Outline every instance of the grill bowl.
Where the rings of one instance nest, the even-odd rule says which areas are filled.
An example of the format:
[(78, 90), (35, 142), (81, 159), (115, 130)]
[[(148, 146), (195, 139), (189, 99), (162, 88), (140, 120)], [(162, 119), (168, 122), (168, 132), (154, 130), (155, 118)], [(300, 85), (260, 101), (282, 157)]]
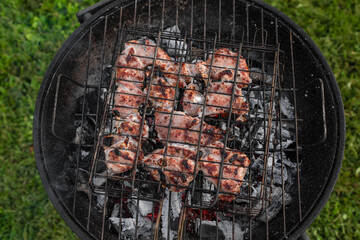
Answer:
[[(285, 219), (282, 211), (267, 224), (260, 222), (252, 232), (253, 239), (265, 239), (267, 227), (271, 240), (284, 238), (295, 239), (310, 225), (326, 202), (332, 191), (340, 169), (344, 148), (345, 127), (343, 106), (338, 86), (329, 66), (319, 50), (306, 33), (286, 16), (270, 6), (259, 1), (236, 1), (236, 38), (246, 42), (252, 42), (261, 25), (267, 32), (267, 42), (275, 45), (277, 40), (281, 49), (285, 54), (285, 66), (282, 87), (296, 90), (297, 116), (303, 121), (298, 121), (298, 134), (299, 176), (296, 180), (300, 185), (294, 184), (290, 191), (293, 200), (286, 206)], [(99, 11), (78, 28), (63, 45), (53, 60), (45, 76), (38, 95), (34, 117), (34, 140), (35, 154), (40, 175), (48, 195), (61, 216), (81, 238), (88, 239), (105, 237), (110, 239), (118, 237), (103, 232), (109, 223), (103, 221), (102, 211), (93, 211), (88, 215), (89, 203), (86, 194), (80, 193), (74, 198), (75, 181), (71, 178), (77, 175), (74, 165), (85, 164), (80, 162), (71, 162), (68, 157), (72, 152), (74, 147), (71, 142), (75, 135), (76, 128), (74, 125), (77, 99), (84, 94), (84, 85), (87, 78), (89, 85), (96, 85), (101, 77), (106, 74), (106, 66), (111, 64), (113, 48), (119, 27), (124, 23), (130, 26), (147, 26), (149, 19), (147, 1), (115, 1)], [(179, 27), (182, 31), (189, 31), (192, 25), (194, 34), (212, 36), (220, 32), (221, 39), (231, 39), (233, 30), (232, 19), (233, 5), (232, 1), (221, 1), (221, 22), (219, 26), (219, 1), (207, 1), (206, 31), (204, 31), (204, 2), (193, 2), (195, 20), (193, 23), (190, 12), (192, 1), (179, 1)], [(151, 7), (158, 10), (151, 13), (151, 26), (173, 26), (176, 22), (176, 4), (168, 4), (163, 8), (162, 2), (154, 2)], [(297, 151), (288, 154), (296, 163)], [(274, 34), (276, 22), (278, 26), (278, 35)], [(286, 226), (286, 233), (284, 233), (284, 222)], [(135, 3), (137, 11), (134, 15)], [(120, 12), (122, 12), (122, 18), (120, 22)], [(113, 43), (103, 45), (104, 39), (106, 43)], [(86, 221), (90, 215), (91, 221)]]

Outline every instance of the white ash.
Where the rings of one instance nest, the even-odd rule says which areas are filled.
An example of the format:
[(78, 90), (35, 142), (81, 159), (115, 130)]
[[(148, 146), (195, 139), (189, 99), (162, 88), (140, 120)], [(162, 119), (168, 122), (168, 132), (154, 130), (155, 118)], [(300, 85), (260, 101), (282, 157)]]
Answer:
[[(288, 139), (284, 142), (282, 142), (282, 147), (285, 149), (289, 147), (290, 145), (294, 143), (294, 141), (289, 139)], [(281, 147), (280, 144), (278, 144), (276, 148), (278, 151)]]
[(83, 159), (91, 153), (88, 151), (81, 150), (81, 158)]
[[(213, 198), (212, 195), (213, 194), (207, 193), (202, 193), (202, 201), (206, 203), (211, 203)], [(212, 190), (213, 190), (214, 186), (211, 182), (206, 179), (204, 179), (203, 184), (203, 189)]]
[[(226, 123), (222, 121), (221, 123), (220, 121), (220, 129), (224, 131), (225, 131), (228, 129), (226, 128), (227, 124)], [(236, 133), (232, 133), (235, 135), (236, 135)], [(240, 135), (240, 132), (239, 133)]]
[[(244, 96), (249, 95), (249, 106), (250, 110), (249, 117), (251, 122), (252, 118), (255, 122), (248, 131), (241, 133), (241, 128), (231, 127), (230, 130), (237, 140), (242, 143), (241, 147), (250, 149), (249, 142), (244, 139), (251, 137), (255, 151), (252, 160), (251, 169), (252, 173), (251, 196), (258, 198), (266, 191), (268, 198), (271, 194), (272, 201), (267, 206), (267, 211), (263, 210), (259, 217), (260, 221), (265, 221), (265, 215), (266, 213), (269, 221), (278, 214), (282, 207), (282, 187), (284, 183), (285, 201), (287, 205), (291, 201), (291, 197), (287, 192), (294, 181), (296, 174), (296, 163), (291, 162), (287, 157), (285, 153), (280, 151), (269, 152), (266, 164), (266, 181), (267, 185), (266, 189), (256, 177), (262, 176), (263, 172), (266, 141), (268, 132), (269, 121), (261, 119), (268, 119), (271, 112), (273, 119), (278, 117), (277, 113), (280, 108), (283, 119), (294, 119), (294, 107), (288, 97), (282, 96), (279, 107), (278, 101), (279, 95), (275, 92), (272, 109), (270, 109), (271, 90), (263, 91), (260, 86), (254, 86), (250, 90), (243, 89)], [(285, 121), (279, 123), (274, 120), (271, 123), (271, 127), (268, 138), (269, 140), (269, 150), (275, 150), (286, 149), (295, 143), (293, 131), (295, 127), (293, 122)], [(261, 73), (260, 69), (250, 69), (258, 74), (254, 76), (259, 77), (262, 82), (265, 78), (265, 83), (271, 83), (272, 79), (272, 75)], [(247, 195), (248, 189), (249, 173), (246, 174), (242, 188), (242, 193)], [(262, 201), (254, 202), (254, 209), (260, 210)], [(235, 199), (238, 202), (248, 202), (248, 200)]]
[(178, 39), (181, 34), (180, 29), (175, 25), (166, 29), (163, 31), (170, 35), (170, 40), (166, 37), (162, 38), (162, 42), (160, 44), (165, 48), (167, 53), (171, 56), (185, 56), (187, 51), (187, 44), (182, 40), (176, 40), (174, 39)]
[(254, 197), (260, 197), (261, 191), (261, 185), (257, 185), (256, 187), (252, 186), (251, 187), (252, 192), (251, 190), (251, 196)]
[(75, 144), (85, 144), (85, 131), (82, 126), (80, 126), (76, 128), (76, 134), (73, 140), (71, 141)]
[[(133, 198), (129, 201), (129, 205), (128, 206), (134, 217), (135, 216), (137, 212), (142, 217), (146, 216), (150, 213), (152, 213), (153, 205), (153, 204), (151, 201), (139, 200), (135, 198)], [(134, 195), (133, 197), (135, 197)]]
[(285, 96), (286, 97), (282, 97), (280, 103), (281, 109), (281, 113), (286, 116), (286, 117), (290, 119), (294, 118), (295, 114), (294, 116), (294, 105), (293, 107), (289, 99)]
[(261, 81), (265, 80), (266, 83), (272, 83), (272, 76), (263, 71), (259, 68), (258, 68), (252, 67), (254, 68), (250, 68), (250, 75), (249, 73), (250, 78), (254, 81)]
[[(168, 233), (169, 229), (170, 230), (169, 235), (169, 239), (173, 239), (173, 238), (177, 236), (177, 229), (172, 228), (173, 224), (170, 224), (173, 222), (177, 219), (179, 218), (181, 209), (181, 200), (180, 193), (175, 192), (171, 192), (167, 189), (166, 188), (161, 214), (161, 230), (163, 239), (167, 239)], [(170, 194), (172, 194), (171, 199), (170, 209), (169, 208)], [(170, 211), (171, 219), (169, 219), (169, 211)]]
[(185, 148), (189, 150), (197, 152), (195, 151), (197, 151), (197, 147), (195, 146), (185, 144), (177, 143), (168, 143), (168, 146), (178, 147), (181, 148)]
[[(268, 118), (270, 114), (271, 96), (271, 91), (268, 90), (264, 92), (263, 91), (260, 86), (253, 86), (249, 93), (249, 101), (250, 117), (253, 118), (261, 118), (265, 117), (266, 119)], [(277, 94), (276, 92), (274, 97), (273, 95), (274, 102), (272, 111), (272, 115), (276, 117), (276, 108), (275, 110)], [(247, 90), (242, 90), (242, 91), (245, 97), (248, 93)]]
[(178, 218), (180, 217), (181, 210), (182, 206), (182, 203), (180, 193), (176, 192), (170, 192), (171, 194), (171, 211), (172, 220), (174, 221)]
[[(135, 229), (137, 225), (138, 229), (137, 227), (137, 233), (140, 238), (143, 238), (150, 237), (151, 233), (151, 220), (146, 218), (142, 218), (140, 217), (139, 216), (138, 221), (136, 226), (136, 218), (122, 218), (121, 221), (121, 232), (124, 237), (129, 239), (133, 239), (135, 235)], [(110, 221), (117, 231), (119, 231), (120, 219), (119, 217), (110, 217), (109, 219)]]
[(281, 126), (282, 126), (282, 137), (286, 139), (292, 139), (293, 137), (293, 133), (289, 130), (291, 129), (295, 129), (294, 123), (287, 122), (283, 122)]
[[(137, 206), (137, 199), (131, 199), (129, 202), (128, 207), (131, 213), (132, 217), (130, 218), (121, 218), (121, 228), (122, 234), (130, 239), (134, 237), (135, 233), (136, 222), (137, 220), (137, 234), (142, 238), (149, 237), (151, 233), (151, 220), (145, 216), (152, 212), (152, 202), (147, 201), (139, 200), (139, 206)], [(110, 218), (109, 218), (113, 226), (119, 231), (119, 227), (120, 221), (119, 214), (120, 208), (119, 204), (115, 204)]]
[[(287, 182), (288, 180), (288, 171), (286, 167), (290, 165), (291, 168), (295, 168), (296, 166), (295, 164), (288, 161), (285, 154), (283, 154), (282, 159), (282, 160), (284, 164), (283, 175), (283, 180), (282, 177), (282, 170), (281, 172), (282, 167), (281, 158), (281, 153), (276, 151), (275, 156), (273, 154), (269, 155), (268, 159), (267, 160), (267, 170), (268, 168), (267, 174), (268, 182), (270, 182), (272, 176), (271, 175), (271, 169), (273, 169), (273, 183), (278, 185), (282, 185), (282, 181)], [(285, 165), (285, 161), (286, 163), (288, 165)]]
[[(272, 122), (269, 139), (269, 149), (272, 150), (276, 149), (280, 149), (280, 139), (282, 142), (283, 149), (287, 147), (294, 142), (294, 141), (288, 138), (290, 134), (290, 132), (286, 130), (282, 129), (281, 135), (281, 140), (280, 138), (280, 132), (275, 122)], [(265, 121), (252, 136), (254, 143), (255, 143), (254, 148), (255, 149), (254, 153), (259, 154), (264, 154), (264, 152), (266, 144), (266, 139), (268, 132), (268, 128), (269, 122)], [(248, 148), (249, 146), (249, 141), (246, 141), (247, 136), (248, 138), (248, 133), (245, 133), (243, 138), (239, 135), (234, 135), (239, 138), (238, 140), (242, 142), (242, 146)], [(231, 133), (234, 133), (233, 129), (230, 129)], [(265, 124), (265, 129), (264, 127)]]
[(75, 126), (79, 126), (76, 128), (75, 135), (75, 136), (72, 141), (75, 144), (86, 144), (86, 140), (89, 139), (93, 138), (93, 134), (91, 130), (93, 128), (91, 125), (92, 123), (88, 121), (88, 119), (94, 123), (95, 123), (95, 120), (91, 118), (89, 118), (83, 121), (81, 120), (75, 120), (74, 123)]
[(123, 183), (125, 187), (132, 188), (132, 184), (130, 182), (124, 181)]
[(105, 127), (103, 133), (104, 131), (104, 135), (114, 133), (114, 130), (113, 132), (114, 129), (112, 131), (110, 124), (107, 124)]
[[(103, 185), (106, 181), (106, 177), (105, 175), (107, 174), (107, 170), (103, 171), (101, 174), (100, 172), (100, 176), (94, 176), (92, 180), (92, 182), (95, 187), (99, 187)], [(109, 174), (111, 174), (110, 172)]]
[[(220, 240), (221, 239), (229, 240), (233, 239), (233, 232), (234, 234), (234, 239), (237, 239), (242, 240), (243, 236), (246, 231), (242, 231), (239, 223), (235, 222), (234, 223), (230, 221), (223, 220), (219, 222), (218, 223), (216, 227), (216, 222), (216, 221), (203, 220), (201, 224), (202, 226), (202, 234), (204, 239), (209, 238), (213, 239), (216, 235), (216, 228), (217, 226), (218, 227), (220, 231), (218, 236)], [(196, 229), (199, 234), (200, 228), (200, 219), (196, 219)]]
[[(260, 154), (264, 154), (263, 149), (265, 149), (266, 137), (269, 125), (269, 121), (264, 121), (260, 119), (265, 118), (266, 120), (269, 116), (270, 108), (270, 96), (266, 96), (269, 94), (265, 92), (265, 98), (264, 97), (264, 93), (261, 91), (251, 91), (250, 94), (249, 104), (251, 109), (250, 114), (250, 120), (254, 118), (255, 122), (252, 127), (251, 125), (250, 131), (255, 142), (254, 148), (258, 150), (254, 153)], [(289, 130), (294, 128), (293, 123), (285, 121), (281, 123), (281, 137), (280, 134), (280, 127), (275, 120), (271, 122), (271, 127), (269, 139), (269, 149), (280, 149), (280, 140), (281, 140), (283, 148), (286, 148), (294, 142), (294, 138), (293, 133)], [(235, 126), (231, 126), (230, 133), (236, 137), (238, 141), (242, 142), (242, 147), (249, 148), (249, 141), (245, 141), (248, 137), (249, 132), (246, 132), (240, 135), (240, 129)], [(276, 109), (277, 105), (276, 102), (273, 105), (273, 110), (272, 115), (273, 119), (278, 117), (276, 115)], [(291, 109), (285, 113), (291, 118), (292, 114), (290, 110), (294, 108), (291, 106), (289, 101), (285, 103), (290, 105), (287, 109)], [(259, 87), (253, 87), (256, 89)]]
[(117, 202), (114, 206), (113, 210), (111, 214), (111, 217), (115, 217), (119, 216), (120, 208), (120, 206)]
[[(296, 168), (296, 164), (288, 160), (285, 153), (282, 153), (282, 159), (280, 151), (273, 154), (269, 154), (267, 161), (267, 182), (270, 183), (271, 181), (271, 177), (273, 180), (273, 184), (280, 186), (282, 186), (282, 180), (284, 183), (290, 183), (291, 181), (289, 175), (294, 176)], [(262, 169), (263, 169), (264, 159), (263, 161), (264, 156), (260, 156), (257, 158), (253, 157), (252, 161), (253, 163), (251, 167), (252, 170)], [(281, 172), (282, 164), (284, 165), (283, 175), (283, 181), (281, 176)], [(245, 182), (243, 186), (247, 186), (247, 182)], [(271, 172), (273, 168), (273, 177), (272, 174)], [(257, 190), (252, 189), (255, 191)], [(260, 183), (259, 186), (261, 186)]]
[(106, 202), (108, 201), (108, 197), (105, 197), (105, 194), (95, 194), (97, 201), (97, 205), (99, 208), (103, 208), (105, 203)]

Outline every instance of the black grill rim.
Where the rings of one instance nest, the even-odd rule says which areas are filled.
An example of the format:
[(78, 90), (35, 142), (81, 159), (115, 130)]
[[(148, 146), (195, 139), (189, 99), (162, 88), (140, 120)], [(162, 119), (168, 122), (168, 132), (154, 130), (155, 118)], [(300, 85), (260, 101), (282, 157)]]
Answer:
[[(303, 42), (307, 43), (308, 47), (312, 52), (315, 58), (319, 60), (325, 73), (326, 73), (329, 80), (330, 89), (335, 99), (335, 109), (337, 116), (337, 140), (335, 157), (330, 175), (328, 181), (324, 184), (325, 186), (317, 202), (315, 202), (312, 209), (309, 214), (304, 217), (302, 221), (293, 232), (288, 232), (289, 236), (288, 239), (297, 239), (306, 230), (319, 214), (333, 191), (341, 166), (344, 153), (345, 143), (345, 116), (341, 94), (334, 75), (329, 65), (320, 50), (303, 29), (287, 16), (283, 13), (270, 5), (259, 0), (250, 0), (254, 4), (265, 9), (281, 20), (283, 24), (294, 32)], [(51, 186), (51, 182), (47, 173), (47, 167), (44, 162), (42, 146), (42, 116), (44, 101), (47, 94), (47, 90), (53, 83), (53, 78), (57, 68), (56, 64), (64, 58), (72, 46), (72, 43), (76, 41), (88, 27), (92, 24), (102, 15), (113, 10), (117, 6), (122, 3), (126, 2), (126, 0), (117, 0), (100, 10), (74, 31), (71, 35), (63, 44), (53, 59), (45, 74), (37, 97), (34, 114), (33, 129), (33, 140), (36, 163), (44, 187), (52, 203), (61, 216), (72, 230), (82, 239), (95, 239), (92, 235), (78, 224), (74, 218), (70, 216), (65, 208), (62, 204), (57, 194)]]

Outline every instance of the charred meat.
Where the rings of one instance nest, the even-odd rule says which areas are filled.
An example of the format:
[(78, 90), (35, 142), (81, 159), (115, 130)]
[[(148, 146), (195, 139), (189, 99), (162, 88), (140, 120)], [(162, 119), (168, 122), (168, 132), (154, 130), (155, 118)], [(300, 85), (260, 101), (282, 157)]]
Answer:
[(206, 62), (202, 61), (199, 61), (195, 63), (182, 63), (181, 71), (181, 75), (184, 79), (187, 84), (189, 84), (193, 82), (194, 77), (200, 78), (201, 79), (205, 82), (207, 81), (209, 68), (206, 66)]
[[(120, 135), (126, 135), (130, 136), (134, 138), (138, 138), (140, 137), (141, 127), (141, 123), (142, 117), (138, 114), (140, 113), (130, 114), (126, 119), (115, 120), (114, 125), (115, 129), (116, 127), (116, 132)], [(142, 133), (142, 137), (148, 138), (149, 134), (149, 128), (145, 119)]]
[(116, 81), (119, 82), (128, 82), (132, 83), (141, 90), (144, 86), (145, 72), (142, 70), (126, 68), (118, 68), (116, 71)]
[[(200, 136), (200, 132), (201, 122), (199, 118), (195, 117), (187, 116), (184, 112), (174, 111), (173, 114), (171, 124), (171, 129), (169, 139), (167, 139), (168, 132), (170, 127), (171, 111), (163, 109), (156, 111), (155, 116), (156, 130), (158, 134), (158, 138), (161, 140), (180, 143), (184, 143), (196, 145), (198, 144)], [(222, 139), (223, 136), (220, 129), (216, 127), (203, 122), (200, 144), (206, 146), (218, 140)]]
[(125, 118), (129, 116), (130, 114), (134, 114), (138, 113), (138, 109), (141, 104), (145, 101), (145, 94), (137, 87), (132, 83), (128, 82), (119, 82), (118, 84), (117, 91), (116, 89), (114, 100), (113, 115), (118, 118)]
[(209, 87), (206, 102), (206, 107), (204, 112), (205, 116), (213, 116), (218, 114), (229, 113), (231, 101), (231, 98), (233, 90), (233, 86), (235, 87), (234, 94), (234, 98), (232, 108), (232, 113), (238, 115), (236, 120), (244, 122), (246, 120), (244, 116), (248, 111), (248, 105), (243, 97), (243, 95), (240, 88), (232, 83), (220, 82), (212, 82)]
[(145, 169), (147, 169), (151, 174), (153, 178), (157, 181), (164, 181), (169, 185), (168, 187), (170, 191), (180, 192), (185, 190), (193, 179), (195, 169), (196, 151), (189, 146), (177, 144), (170, 144), (167, 148), (166, 157), (164, 156), (165, 152), (165, 148), (156, 150), (152, 153), (148, 155), (144, 158)]
[[(223, 192), (223, 194), (219, 194), (219, 199), (226, 201), (231, 201), (235, 198), (235, 194), (240, 193), (240, 188), (242, 184), (242, 181), (247, 171), (247, 167), (249, 166), (250, 162), (249, 158), (243, 153), (239, 151), (226, 148), (224, 155), (223, 167), (222, 176), (220, 184), (220, 192)], [(200, 168), (204, 174), (206, 178), (216, 186), (217, 186), (220, 176), (220, 165), (222, 160), (222, 156), (224, 145), (222, 142), (217, 142), (207, 148), (203, 148), (202, 151), (204, 151), (204, 156), (200, 162)]]
[[(103, 146), (104, 150), (106, 163), (108, 170), (116, 174), (121, 173), (128, 171), (132, 169), (135, 163), (136, 159), (136, 151), (139, 146), (139, 142), (131, 137), (127, 136), (115, 136), (115, 143), (109, 147)], [(143, 156), (140, 152), (138, 163), (141, 163)]]
[[(170, 83), (168, 82), (166, 78), (160, 77), (154, 77), (150, 89), (150, 100), (156, 108), (159, 108), (171, 110), (173, 108), (173, 104), (175, 99), (176, 91), (175, 87)], [(148, 89), (145, 89), (145, 95)]]
[[(225, 81), (234, 81), (234, 78), (236, 69), (236, 65), (239, 53), (235, 53), (226, 48), (220, 48), (215, 52), (214, 57), (212, 64), (211, 77), (214, 79)], [(241, 88), (252, 82), (249, 76), (249, 70), (245, 59), (241, 55), (239, 61), (237, 68), (236, 82), (239, 86)], [(208, 66), (211, 64), (212, 57), (209, 57), (206, 62)]]
[(204, 98), (203, 94), (199, 91), (199, 87), (196, 85), (192, 83), (190, 83), (187, 87), (184, 93), (182, 101), (182, 106), (184, 111), (187, 115), (194, 116), (201, 116), (202, 109), (204, 102)]

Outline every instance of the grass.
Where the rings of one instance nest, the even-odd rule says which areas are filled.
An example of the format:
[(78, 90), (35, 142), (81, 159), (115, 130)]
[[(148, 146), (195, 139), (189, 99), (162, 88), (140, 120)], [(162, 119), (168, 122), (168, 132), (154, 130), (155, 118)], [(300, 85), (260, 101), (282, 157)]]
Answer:
[[(48, 199), (36, 169), (32, 141), (32, 119), (37, 92), (49, 63), (65, 39), (79, 26), (75, 14), (78, 10), (95, 3), (95, 0), (80, 1), (52, 0), (41, 1), (29, 0), (3, 0), (0, 4), (0, 46), (1, 50), (0, 63), (0, 185), (0, 239), (75, 239), (76, 237), (59, 216)], [(359, 159), (360, 145), (360, 28), (360, 5), (357, 0), (278, 0), (266, 1), (287, 14), (307, 32), (319, 47), (328, 61), (338, 81), (344, 101), (347, 129), (345, 157), (339, 179), (329, 201), (319, 216), (307, 231), (312, 239), (360, 239), (360, 163)]]

